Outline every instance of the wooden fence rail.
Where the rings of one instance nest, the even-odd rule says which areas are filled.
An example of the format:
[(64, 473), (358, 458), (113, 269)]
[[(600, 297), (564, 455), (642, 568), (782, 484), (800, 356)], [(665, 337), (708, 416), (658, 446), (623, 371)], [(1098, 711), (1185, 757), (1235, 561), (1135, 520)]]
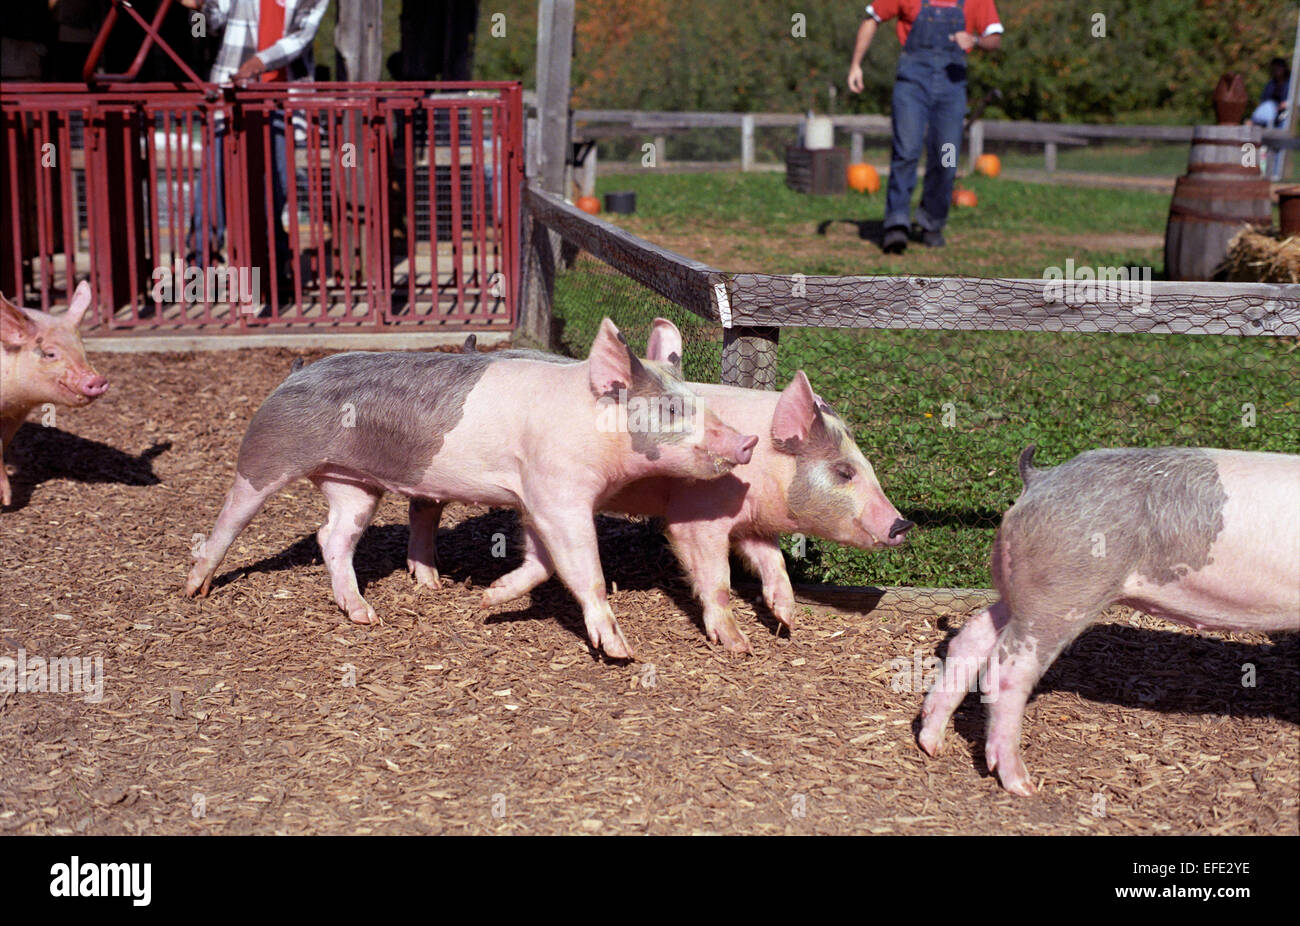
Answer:
[[(708, 128), (734, 128), (740, 132), (740, 161), (743, 171), (754, 168), (754, 132), (763, 127), (799, 127), (805, 116), (794, 113), (683, 112), (581, 109), (573, 111), (574, 141), (581, 141), (639, 133), (655, 138), (666, 132)], [(1091, 141), (1125, 140), (1174, 143), (1191, 141), (1194, 126), (1152, 125), (1103, 125), (1002, 120), (974, 120), (970, 126), (967, 148), (972, 166), (989, 141), (1043, 144), (1046, 169), (1055, 170), (1058, 145), (1083, 145)], [(861, 160), (864, 138), (890, 138), (892, 121), (885, 115), (846, 114), (829, 116), (836, 130), (850, 133), (851, 160)], [(1274, 149), (1300, 149), (1300, 140), (1284, 129), (1270, 129), (1263, 132), (1263, 144)]]
[[(530, 186), (525, 195), (526, 228), (544, 228), (685, 309), (724, 328), (722, 381), (761, 389), (775, 386), (776, 354), (781, 327), (833, 327), (986, 331), (1101, 332), (1244, 336), (1300, 336), (1300, 284), (1166, 282), (1115, 274), (1091, 280), (892, 276), (829, 277), (726, 272), (672, 252), (581, 211), (554, 194)], [(546, 286), (525, 280), (525, 292), (536, 295), (524, 311), (528, 317), (549, 313), (553, 270), (528, 266), (525, 273), (547, 277)]]

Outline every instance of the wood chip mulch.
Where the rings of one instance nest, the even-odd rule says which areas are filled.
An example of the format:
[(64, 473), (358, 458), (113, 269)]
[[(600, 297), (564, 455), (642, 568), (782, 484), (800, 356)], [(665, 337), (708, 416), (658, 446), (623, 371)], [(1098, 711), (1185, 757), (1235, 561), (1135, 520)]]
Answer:
[[(389, 496), (360, 544), (356, 562), (363, 591), (384, 620), (375, 628), (353, 625), (335, 608), (313, 534), (326, 512), (322, 497), (305, 481), (272, 500), (232, 547), (207, 601), (180, 597), (194, 536), (209, 532), (229, 484), (243, 428), (264, 397), (288, 372), (294, 351), (251, 349), (226, 353), (94, 355), (112, 390), (88, 410), (58, 412), (55, 428), (26, 424), (14, 441), (15, 505), (0, 515), (0, 656), (102, 658), (102, 701), (81, 693), (0, 692), (0, 834), (355, 833), (1297, 834), (1300, 787), (1300, 655), (1296, 637), (1200, 634), (1121, 609), (1082, 636), (1045, 677), (1027, 711), (1023, 754), (1041, 792), (1028, 800), (1003, 793), (983, 766), (982, 707), (973, 695), (958, 713), (945, 755), (930, 761), (914, 745), (920, 693), (894, 690), (894, 660), (939, 652), (966, 616), (926, 606), (858, 614), (803, 607), (793, 635), (777, 635), (763, 605), (737, 597), (738, 620), (754, 644), (754, 657), (731, 657), (708, 643), (671, 555), (652, 525), (602, 517), (602, 557), (615, 611), (639, 658), (628, 664), (606, 662), (590, 652), (576, 603), (556, 581), (493, 613), (478, 609), (482, 589), (518, 562), (514, 513), (449, 506), (438, 543), (448, 585), (439, 592), (416, 588), (405, 571), (405, 501)], [(507, 537), (507, 556), (492, 556), (498, 533)]]

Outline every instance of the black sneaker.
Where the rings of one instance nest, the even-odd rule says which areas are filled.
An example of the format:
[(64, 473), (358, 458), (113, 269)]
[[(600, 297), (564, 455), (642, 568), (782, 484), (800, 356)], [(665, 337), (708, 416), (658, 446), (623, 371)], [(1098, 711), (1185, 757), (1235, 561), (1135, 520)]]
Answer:
[(906, 250), (908, 239), (906, 226), (894, 226), (884, 230), (882, 249), (885, 253), (900, 254)]
[(945, 246), (945, 240), (942, 234), (941, 230), (934, 230), (922, 229), (919, 236), (919, 241), (927, 247), (936, 248)]

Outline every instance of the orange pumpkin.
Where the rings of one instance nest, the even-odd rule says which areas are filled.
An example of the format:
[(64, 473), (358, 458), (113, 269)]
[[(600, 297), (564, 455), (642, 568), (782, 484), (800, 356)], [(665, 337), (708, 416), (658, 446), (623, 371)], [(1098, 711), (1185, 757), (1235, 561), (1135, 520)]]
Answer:
[(582, 196), (577, 199), (575, 204), (577, 208), (592, 215), (598, 214), (600, 210), (600, 202), (598, 198), (594, 196)]
[(879, 175), (872, 165), (865, 163), (854, 163), (847, 168), (847, 181), (850, 188), (857, 192), (873, 194), (879, 190), (881, 186)]
[(997, 177), (1000, 173), (1000, 159), (994, 154), (987, 153), (982, 155), (976, 160), (975, 169), (977, 172), (990, 177)]
[(953, 204), (959, 207), (973, 207), (977, 206), (978, 200), (974, 191), (967, 189), (955, 189), (953, 195)]

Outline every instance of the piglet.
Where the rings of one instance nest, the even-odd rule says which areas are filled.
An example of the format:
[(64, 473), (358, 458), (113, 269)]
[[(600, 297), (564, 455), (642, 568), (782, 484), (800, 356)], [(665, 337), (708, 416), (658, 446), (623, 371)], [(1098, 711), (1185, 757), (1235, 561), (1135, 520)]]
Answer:
[(967, 621), (950, 643), (943, 673), (924, 700), (919, 743), (926, 754), (939, 754), (948, 720), (981, 672), (990, 708), (985, 747), (986, 761), (1008, 791), (1027, 796), (1035, 791), (1019, 752), (1023, 710), (1036, 683), (1064, 647), (1114, 603), (1201, 629), (1256, 632), (1300, 629), (1300, 456), (1197, 448), (1109, 449), (1090, 451), (1049, 470), (1033, 468), (1033, 445), (1019, 458), (1024, 491), (1004, 516), (992, 548), (992, 578), (1001, 599)]
[[(291, 373), (253, 416), (239, 453), (234, 484), (185, 586), (186, 594), (207, 594), (214, 572), (234, 539), (269, 497), (298, 478), (309, 478), (328, 498), (330, 516), (317, 534), (337, 602), (355, 623), (375, 622), (375, 610), (360, 596), (352, 563), (353, 551), (385, 490), (409, 496), (412, 522), (428, 538), (446, 501), (518, 508), (523, 513), (526, 566), (486, 590), (482, 603), (489, 608), (526, 593), (555, 571), (579, 600), (591, 645), (618, 659), (632, 656), (607, 600), (594, 527), (594, 504), (623, 484), (656, 474), (711, 480), (750, 460), (757, 436), (744, 436), (718, 419), (669, 366), (636, 358), (610, 319), (603, 320), (587, 361), (581, 362), (533, 351), (478, 353), (348, 353), (331, 356)], [(671, 427), (653, 432), (627, 427), (627, 407), (637, 403), (667, 408), (672, 419)], [(423, 583), (438, 584), (432, 543), (412, 543), (408, 564)]]
[[(663, 518), (673, 547), (703, 607), (705, 630), (711, 640), (734, 652), (751, 652), (749, 641), (736, 624), (731, 610), (729, 553), (733, 548), (761, 577), (765, 602), (779, 621), (788, 627), (793, 623), (794, 596), (779, 544), (780, 533), (799, 532), (871, 550), (900, 545), (911, 526), (885, 496), (871, 465), (859, 450), (846, 423), (813, 392), (802, 370), (781, 393), (712, 384), (688, 384), (721, 418), (744, 432), (762, 435), (748, 464), (719, 479), (703, 482), (666, 475), (638, 480), (601, 498), (600, 510)], [(655, 320), (647, 348), (647, 358), (680, 372), (681, 335), (670, 322)], [(432, 545), (432, 525), (411, 520), (411, 543), (422, 548)], [(520, 567), (520, 573), (541, 574), (542, 564), (529, 560)]]
[(18, 307), (0, 295), (0, 505), (9, 506), (12, 502), (11, 488), (3, 462), (3, 452), (33, 409), (46, 403), (70, 407), (85, 407), (108, 390), (108, 380), (93, 369), (86, 357), (78, 326), (91, 303), (91, 288), (84, 280), (77, 286), (68, 310), (60, 316)]

